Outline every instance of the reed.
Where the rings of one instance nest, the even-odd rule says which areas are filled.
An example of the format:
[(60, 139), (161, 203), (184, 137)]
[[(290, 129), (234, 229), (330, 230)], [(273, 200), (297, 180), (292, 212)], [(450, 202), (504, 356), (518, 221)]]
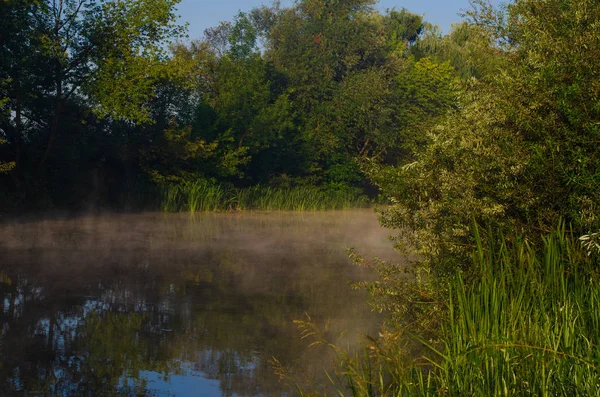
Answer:
[(368, 197), (351, 192), (331, 190), (326, 190), (316, 187), (303, 186), (291, 188), (276, 188), (258, 185), (244, 189), (238, 189), (201, 180), (200, 181), (165, 185), (162, 189), (161, 210), (168, 212), (195, 212), (241, 210), (284, 211), (311, 211), (345, 209), (363, 207), (369, 204)]
[[(431, 396), (435, 395), (466, 396), (505, 396), (524, 395), (547, 396), (597, 396), (600, 389), (600, 272), (597, 253), (586, 250), (572, 233), (562, 225), (556, 231), (548, 235), (535, 247), (523, 239), (495, 236), (489, 231), (485, 245), (476, 230), (477, 247), (473, 254), (473, 268), (467, 273), (450, 278), (446, 312), (439, 328), (426, 338), (397, 330), (371, 342), (365, 350), (352, 354), (331, 344), (339, 365), (333, 381), (339, 395), (372, 396)], [(421, 346), (415, 355), (415, 345)]]
[(483, 246), (481, 238), (477, 235), (478, 247), (473, 256), (479, 275), (468, 283), (461, 274), (451, 281), (448, 322), (443, 327), (443, 350), (430, 360), (436, 366), (435, 377), (437, 388), (450, 394), (483, 395), (548, 395), (582, 396), (597, 395), (600, 383), (600, 348), (600, 288), (596, 256), (590, 255), (562, 225), (557, 231), (545, 237), (538, 250), (522, 240), (509, 245), (506, 239), (489, 238), (487, 247)]

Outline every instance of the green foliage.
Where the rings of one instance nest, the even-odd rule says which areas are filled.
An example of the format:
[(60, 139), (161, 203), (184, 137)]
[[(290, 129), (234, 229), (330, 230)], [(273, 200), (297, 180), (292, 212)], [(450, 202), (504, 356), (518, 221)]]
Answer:
[(331, 188), (326, 190), (311, 186), (300, 186), (292, 188), (277, 188), (258, 185), (243, 189), (236, 189), (232, 187), (199, 180), (200, 181), (175, 184), (167, 184), (163, 188), (162, 210), (169, 212), (177, 212), (186, 211), (193, 212), (244, 210), (275, 211), (310, 211), (347, 209), (368, 206), (369, 200), (357, 189), (339, 189)]
[(270, 31), (270, 44), (266, 56), (289, 78), (289, 90), (293, 100), (309, 120), (315, 119), (309, 127), (313, 132), (317, 132), (316, 118), (323, 115), (319, 109), (322, 102), (330, 100), (339, 83), (349, 74), (367, 70), (372, 67), (385, 63), (385, 53), (383, 29), (379, 20), (375, 18), (371, 7), (372, 1), (339, 2), (319, 1), (302, 1), (295, 8), (283, 11), (278, 22)]
[[(560, 225), (557, 230), (544, 236), (539, 247), (532, 246), (515, 232), (510, 239), (490, 231), (485, 244), (475, 228), (475, 247), (472, 252), (471, 273), (459, 273), (448, 280), (449, 298), (442, 303), (446, 309), (440, 325), (433, 328), (428, 334), (414, 333), (414, 324), (384, 330), (378, 340), (371, 340), (362, 352), (350, 352), (341, 348), (333, 341), (329, 341), (311, 321), (298, 322), (301, 330), (317, 344), (326, 344), (332, 349), (338, 367), (331, 379), (341, 395), (368, 396), (490, 395), (499, 396), (525, 395), (584, 396), (595, 394), (600, 376), (600, 351), (593, 341), (600, 337), (600, 317), (596, 308), (600, 294), (596, 254), (590, 256), (571, 232)], [(433, 302), (421, 298), (420, 306), (429, 306)]]
[(9, 179), (4, 179), (7, 187), (23, 205), (46, 206), (53, 201), (60, 206), (83, 206), (96, 202), (98, 194), (106, 197), (104, 186), (112, 182), (103, 175), (119, 160), (129, 156), (120, 166), (128, 171), (117, 174), (118, 179), (137, 171), (131, 160), (131, 150), (123, 143), (132, 137), (124, 135), (122, 126), (156, 122), (151, 113), (151, 101), (156, 98), (158, 83), (167, 79), (177, 79), (188, 71), (179, 64), (175, 65), (168, 60), (166, 49), (169, 40), (182, 37), (185, 28), (176, 25), (175, 0), (114, 1), (110, 0), (62, 0), (58, 1), (5, 1), (0, 4), (0, 37), (2, 41), (0, 48), (0, 136), (6, 139), (16, 166)]
[(232, 209), (234, 202), (235, 192), (222, 186), (205, 181), (200, 181), (177, 184), (166, 185), (164, 189), (162, 205), (162, 210), (167, 212), (188, 211), (193, 213), (207, 211), (215, 211)]
[[(346, 2), (307, 0), (285, 9), (276, 4), (237, 14), (232, 21), (207, 30), (204, 39), (185, 44), (171, 42), (183, 37), (184, 29), (174, 23), (175, 0), (111, 1), (64, 1), (3, 2), (1, 9), (7, 23), (2, 29), (3, 47), (0, 87), (3, 96), (0, 130), (18, 167), (11, 173), (13, 186), (8, 187), (25, 202), (41, 201), (33, 205), (82, 206), (110, 203), (117, 205), (136, 195), (124, 190), (147, 184), (212, 180), (236, 186), (313, 184), (331, 191), (355, 192), (371, 185), (357, 165), (369, 156), (383, 162), (397, 162), (409, 140), (420, 140), (421, 131), (411, 132), (411, 139), (403, 139), (421, 115), (425, 125), (445, 111), (416, 111), (423, 103), (446, 103), (447, 89), (444, 78), (434, 74), (430, 87), (411, 75), (415, 61), (410, 55), (425, 26), (421, 17), (405, 10), (377, 13), (371, 0)], [(409, 85), (433, 89), (408, 108)]]
[[(345, 148), (346, 153), (360, 157), (380, 155), (382, 151), (394, 145), (398, 135), (394, 129), (393, 116), (396, 109), (392, 101), (392, 93), (389, 72), (383, 69), (372, 68), (350, 74), (341, 83), (335, 93), (329, 106), (327, 117), (332, 121), (329, 127), (326, 120), (322, 121), (326, 129), (316, 137), (321, 141), (325, 141), (322, 150), (331, 155), (341, 147)], [(328, 138), (325, 134), (332, 134)]]
[[(146, 0), (136, 2), (118, 1), (102, 1), (88, 6), (82, 11), (83, 23), (82, 29), (92, 35), (89, 39), (95, 41), (86, 45), (85, 50), (91, 53), (87, 58), (77, 53), (73, 58), (80, 62), (94, 62), (96, 66), (89, 70), (83, 81), (79, 80), (74, 84), (81, 84), (84, 94), (95, 104), (94, 110), (98, 115), (144, 122), (152, 121), (144, 105), (153, 95), (157, 79), (169, 73), (164, 46), (164, 40), (182, 37), (183, 29), (175, 24), (176, 17), (174, 8), (179, 0)], [(63, 38), (59, 36), (54, 39), (58, 45)]]
[(542, 247), (535, 249), (522, 242), (514, 244), (501, 238), (484, 248), (479, 238), (474, 260), (478, 265), (477, 283), (465, 282), (467, 277), (457, 276), (451, 286), (450, 319), (443, 331), (445, 335), (442, 363), (444, 374), (440, 376), (441, 385), (451, 395), (455, 389), (470, 394), (512, 395), (525, 393), (535, 395), (586, 395), (593, 394), (600, 376), (598, 365), (599, 351), (590, 341), (597, 339), (600, 331), (598, 313), (593, 308), (600, 297), (598, 285), (597, 257), (589, 258), (577, 241), (563, 229), (559, 230), (545, 237)]
[(230, 47), (229, 52), (232, 57), (238, 59), (244, 59), (249, 57), (253, 53), (257, 51), (256, 45), (257, 45), (258, 32), (252, 24), (248, 15), (241, 12), (235, 17), (235, 22), (232, 26), (229, 36), (229, 41)]
[[(599, 330), (596, 306), (598, 297), (597, 245), (598, 195), (598, 71), (600, 48), (596, 32), (600, 19), (600, 3), (589, 1), (578, 2), (519, 0), (498, 11), (484, 1), (474, 1), (475, 8), (467, 13), (468, 20), (443, 39), (431, 28), (409, 50), (415, 61), (401, 63), (398, 94), (406, 105), (401, 120), (408, 123), (401, 135), (405, 147), (396, 148), (395, 164), (382, 162), (377, 156), (362, 162), (363, 168), (394, 204), (381, 214), (382, 225), (400, 230), (396, 246), (413, 255), (416, 265), (409, 267), (378, 262), (368, 264), (380, 274), (377, 281), (358, 284), (372, 293), (374, 309), (388, 313), (388, 327), (361, 357), (334, 348), (340, 365), (337, 378), (333, 378), (340, 394), (367, 395), (595, 395), (599, 377), (597, 340)], [(573, 226), (571, 231), (550, 231), (562, 218)], [(473, 220), (495, 231), (482, 236), (472, 228)]]
[(392, 51), (400, 54), (406, 51), (410, 45), (414, 45), (417, 41), (424, 28), (423, 17), (409, 12), (406, 9), (402, 8), (399, 12), (394, 9), (388, 11), (384, 18), (384, 24), (387, 35), (386, 40), (387, 45), (390, 46)]
[[(29, 41), (30, 46), (26, 56), (9, 58), (7, 68), (3, 70), (15, 83), (20, 79), (30, 79), (29, 73), (34, 73), (36, 67), (43, 66), (48, 72), (43, 84), (54, 88), (54, 94), (48, 98), (62, 106), (74, 96), (83, 95), (97, 114), (136, 121), (149, 121), (149, 115), (143, 106), (153, 94), (153, 85), (157, 77), (165, 73), (164, 39), (181, 37), (182, 28), (174, 24), (176, 0), (146, 0), (139, 2), (102, 0), (98, 1), (85, 1), (65, 0), (58, 2), (40, 1), (17, 5), (17, 2), (3, 2), (3, 13), (14, 17), (16, 34)], [(17, 91), (10, 91), (7, 96), (11, 99), (11, 106), (17, 106)], [(34, 93), (43, 98), (43, 91)], [(9, 46), (8, 53), (13, 53)]]
[[(14, 162), (7, 162), (9, 163), (4, 162), (0, 162), (0, 174), (9, 172), (15, 167), (16, 163)], [(7, 143), (5, 141), (0, 139), (0, 145)]]
[(439, 63), (448, 62), (454, 69), (457, 75), (463, 79), (476, 78), (480, 80), (484, 80), (497, 73), (502, 68), (508, 67), (507, 60), (502, 55), (500, 49), (493, 45), (494, 41), (492, 34), (481, 26), (464, 21), (453, 26), (448, 35), (442, 36), (437, 27), (429, 27), (423, 32), (422, 36), (411, 50), (417, 57), (430, 57)]
[(384, 15), (375, 12), (372, 1), (340, 2), (316, 1), (303, 1), (292, 9), (279, 11), (277, 21), (268, 33), (269, 44), (265, 55), (286, 77), (285, 95), (293, 106), (296, 129), (308, 147), (309, 163), (308, 172), (319, 181), (339, 172), (340, 166), (332, 158), (349, 158), (358, 163), (368, 157), (390, 162), (389, 152), (397, 152), (403, 143), (403, 134), (399, 131), (410, 125), (406, 118), (411, 112), (398, 96), (405, 89), (397, 82), (403, 80), (413, 62), (408, 50), (416, 41), (422, 30), (422, 18), (405, 10), (388, 12)]
[(400, 133), (396, 132), (398, 142), (388, 143), (387, 147), (394, 148), (399, 147), (403, 149), (401, 161), (405, 163), (412, 158), (411, 153), (417, 153), (428, 141), (428, 133), (440, 120), (446, 114), (455, 107), (455, 102), (460, 91), (458, 79), (454, 77), (452, 68), (448, 62), (438, 63), (429, 58), (422, 58), (417, 61), (408, 63), (404, 66), (401, 74), (396, 77), (393, 100), (399, 104), (395, 116), (400, 122)]
[[(584, 2), (566, 6), (560, 1), (543, 2), (519, 1), (508, 7), (505, 19), (487, 9), (471, 15), (481, 23), (475, 28), (485, 32), (490, 50), (483, 53), (497, 54), (500, 71), (481, 80), (473, 79), (465, 83), (457, 108), (429, 132), (424, 145), (413, 152), (412, 160), (393, 167), (372, 163), (367, 168), (383, 190), (396, 204), (382, 215), (385, 226), (402, 228), (413, 247), (441, 274), (454, 272), (472, 243), (469, 227), (473, 219), (498, 225), (516, 225), (535, 237), (538, 226), (547, 231), (562, 216), (582, 232), (592, 227), (597, 219), (597, 203), (599, 199), (596, 131), (599, 115), (596, 108), (598, 73), (597, 62), (600, 44), (591, 31), (600, 19), (600, 5), (594, 2)], [(428, 108), (419, 104), (419, 112)]]

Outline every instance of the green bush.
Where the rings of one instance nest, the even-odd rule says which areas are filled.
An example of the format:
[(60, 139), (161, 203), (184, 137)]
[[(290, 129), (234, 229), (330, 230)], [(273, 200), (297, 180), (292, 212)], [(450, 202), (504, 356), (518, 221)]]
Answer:
[(470, 228), (473, 217), (481, 224), (492, 223), (499, 227), (518, 227), (531, 238), (537, 237), (539, 229), (549, 231), (559, 219), (564, 219), (583, 233), (593, 227), (599, 219), (600, 185), (599, 127), (600, 109), (598, 98), (600, 75), (600, 43), (597, 32), (600, 21), (600, 2), (589, 0), (575, 2), (520, 0), (507, 5), (504, 14), (483, 6), (470, 12), (478, 29), (472, 31), (483, 36), (476, 39), (489, 45), (479, 55), (498, 59), (492, 74), (463, 82), (463, 93), (457, 97), (457, 108), (426, 135), (409, 160), (396, 166), (382, 166), (374, 162), (365, 167), (371, 177), (395, 203), (383, 216), (384, 225), (399, 229), (415, 251), (431, 264), (431, 271), (447, 275), (453, 273), (465, 260), (473, 240)]

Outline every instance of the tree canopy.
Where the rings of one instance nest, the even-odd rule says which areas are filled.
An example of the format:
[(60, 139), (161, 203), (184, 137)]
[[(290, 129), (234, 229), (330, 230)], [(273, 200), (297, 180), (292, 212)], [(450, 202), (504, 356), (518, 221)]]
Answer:
[(557, 1), (520, 0), (496, 10), (485, 1), (474, 1), (464, 20), (447, 34), (404, 8), (379, 12), (373, 0), (301, 0), (290, 7), (262, 6), (206, 30), (204, 37), (184, 43), (185, 28), (176, 24), (176, 0), (117, 1), (113, 0), (3, 1), (0, 56), (0, 138), (7, 142), (0, 149), (7, 205), (47, 208), (95, 203), (117, 207), (140, 191), (156, 196), (160, 186), (201, 181), (236, 188), (264, 185), (274, 187), (314, 186), (326, 191), (376, 195), (395, 204), (383, 215), (387, 225), (413, 231), (416, 244), (434, 253), (441, 241), (460, 247), (473, 219), (544, 228), (562, 217), (586, 228), (595, 222), (597, 195), (597, 52), (597, 6), (591, 0), (566, 5)]

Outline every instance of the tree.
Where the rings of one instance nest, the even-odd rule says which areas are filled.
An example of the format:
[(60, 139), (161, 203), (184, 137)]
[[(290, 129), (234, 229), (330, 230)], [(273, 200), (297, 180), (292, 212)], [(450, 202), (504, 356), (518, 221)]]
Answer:
[[(16, 163), (13, 161), (11, 162), (0, 162), (0, 174), (9, 172), (15, 167)], [(7, 143), (6, 142), (2, 140), (0, 140), (0, 145), (3, 144)]]
[(2, 95), (6, 100), (2, 109), (4, 114), (0, 129), (18, 152), (24, 144), (24, 138), (34, 134), (44, 140), (43, 149), (34, 154), (38, 169), (42, 171), (62, 128), (61, 124), (71, 105), (82, 109), (84, 114), (91, 111), (97, 116), (140, 122), (150, 122), (146, 104), (153, 95), (156, 79), (174, 72), (169, 69), (165, 51), (165, 40), (180, 38), (185, 30), (175, 24), (176, 18), (173, 10), (178, 0), (146, 0), (138, 1), (78, 0), (42, 1), (4, 1), (1, 6), (2, 20), (10, 21), (3, 28), (2, 60), (1, 78), (6, 82)]
[[(7, 1), (0, 3), (0, 18), (3, 22), (0, 32), (0, 131), (4, 137), (13, 148), (14, 155), (13, 160), (20, 168), (24, 154), (24, 133), (32, 125), (41, 123), (32, 116), (26, 121), (28, 110), (34, 98), (32, 91), (35, 86), (42, 85), (42, 80), (35, 72), (35, 66), (36, 58), (32, 56), (26, 43), (31, 47), (40, 46), (39, 39), (33, 36), (31, 28), (34, 24), (32, 10), (36, 7), (38, 2), (34, 0), (27, 1)], [(7, 167), (3, 167), (5, 172), (9, 171)]]
[(402, 53), (408, 50), (410, 46), (415, 44), (424, 30), (425, 26), (422, 16), (408, 12), (406, 9), (402, 8), (399, 12), (394, 9), (388, 11), (384, 18), (384, 22), (386, 34), (386, 40), (391, 51), (395, 51)]
[(470, 228), (474, 221), (501, 227), (516, 227), (534, 241), (539, 229), (551, 230), (561, 217), (584, 234), (598, 221), (599, 181), (598, 130), (600, 111), (598, 106), (600, 43), (594, 28), (600, 21), (600, 4), (593, 1), (576, 2), (520, 0), (508, 6), (506, 14), (499, 17), (485, 5), (471, 12), (473, 29), (484, 34), (479, 43), (487, 42), (490, 49), (483, 52), (499, 58), (484, 63), (497, 66), (498, 72), (469, 80), (459, 98), (457, 109), (430, 131), (427, 143), (416, 151), (413, 162), (395, 167), (373, 166), (372, 175), (396, 204), (383, 214), (384, 225), (403, 229), (434, 270), (441, 272), (454, 272), (457, 264), (467, 267), (471, 240)]
[(369, 0), (345, 2), (317, 0), (300, 2), (293, 8), (280, 11), (276, 22), (269, 32), (269, 40), (265, 56), (286, 78), (285, 96), (291, 101), (299, 134), (311, 147), (311, 164), (309, 168), (314, 181), (355, 185), (364, 181), (364, 177), (356, 165), (358, 159), (369, 157), (385, 158), (385, 153), (400, 143), (398, 129), (402, 122), (398, 117), (402, 104), (395, 101), (396, 86), (404, 64), (410, 62), (408, 48), (413, 45), (421, 30), (422, 18), (403, 10), (399, 12), (393, 10), (384, 15), (377, 13), (372, 6), (374, 2)]

